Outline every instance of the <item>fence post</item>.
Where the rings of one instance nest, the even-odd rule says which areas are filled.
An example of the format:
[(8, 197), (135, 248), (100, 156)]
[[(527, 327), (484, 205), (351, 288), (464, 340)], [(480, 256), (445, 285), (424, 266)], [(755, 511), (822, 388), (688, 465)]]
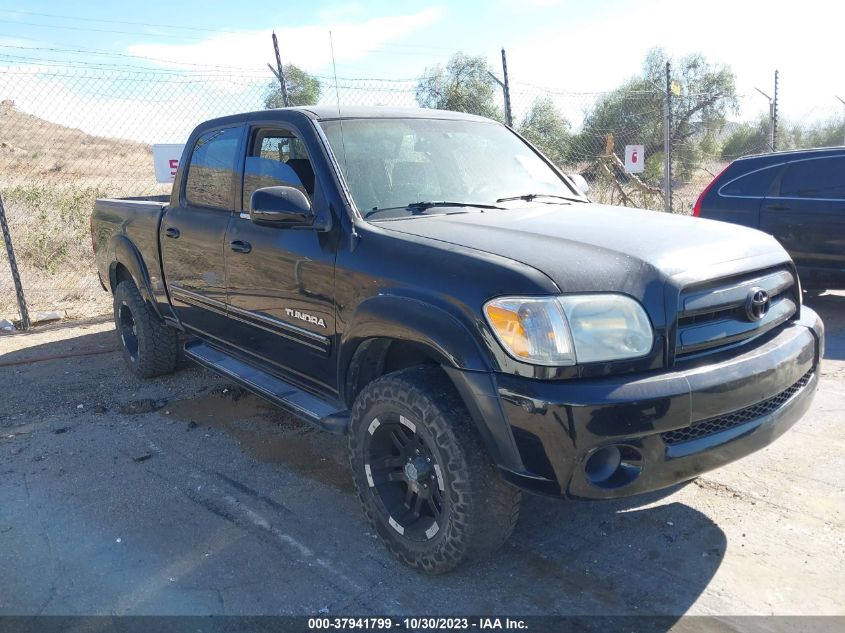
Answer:
[(503, 79), (504, 107), (505, 105), (505, 119), (506, 123), (509, 127), (513, 127), (513, 123), (511, 105), (506, 57), (504, 46), (501, 50), (502, 61)]
[(778, 118), (779, 78), (779, 74), (778, 70), (775, 70), (774, 85), (774, 94), (772, 104), (772, 152), (777, 151)]
[(21, 329), (26, 330), (30, 328), (30, 320), (21, 282), (16, 262), (11, 236), (6, 217), (5, 210), (2, 199), (2, 195), (0, 195), (0, 224), (2, 231), (11, 272), (17, 295), (17, 300), (21, 318)]
[(672, 94), (671, 89), (671, 85), (670, 62), (666, 61), (666, 88), (664, 110), (664, 151), (665, 167), (664, 210), (669, 213), (673, 212), (672, 193), (672, 160), (671, 155), (672, 151), (671, 134), (671, 98)]

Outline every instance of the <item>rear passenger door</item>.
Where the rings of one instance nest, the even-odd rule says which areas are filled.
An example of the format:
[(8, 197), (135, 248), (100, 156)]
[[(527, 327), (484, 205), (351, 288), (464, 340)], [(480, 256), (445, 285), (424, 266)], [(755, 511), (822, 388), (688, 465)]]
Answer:
[(248, 215), (251, 195), (258, 188), (280, 185), (297, 187), (310, 198), (315, 216), (323, 219), (331, 213), (322, 185), (316, 177), (308, 150), (296, 128), (274, 124), (252, 126), (248, 134), (239, 212), (232, 215), (226, 237), (226, 265), (232, 342), (270, 370), (313, 392), (336, 392), (336, 366), (329, 361), (335, 332), (334, 287), (334, 268), (336, 249), (336, 231), (325, 231), (310, 227), (290, 228), (253, 224)]
[(773, 235), (790, 254), (796, 263), (806, 273), (813, 269), (826, 276), (831, 274), (845, 278), (845, 156), (808, 158), (791, 162), (786, 165), (781, 175), (775, 192), (766, 199), (761, 212), (761, 229)]
[(222, 340), (227, 336), (225, 263), (224, 258), (224, 236), (235, 207), (235, 197), (238, 187), (237, 167), (241, 149), (243, 125), (233, 125), (206, 130), (194, 141), (177, 206), (168, 207), (162, 222), (160, 237), (164, 272), (173, 307), (183, 325), (201, 336)]

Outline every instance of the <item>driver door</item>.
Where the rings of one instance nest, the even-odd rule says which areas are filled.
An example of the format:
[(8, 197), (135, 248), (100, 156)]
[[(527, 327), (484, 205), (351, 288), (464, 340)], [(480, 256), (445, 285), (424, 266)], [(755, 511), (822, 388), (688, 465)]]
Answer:
[(248, 214), (251, 195), (257, 188), (281, 185), (297, 187), (310, 198), (314, 213), (319, 216), (330, 214), (326, 199), (316, 179), (307, 147), (293, 128), (255, 126), (249, 129), (240, 207), (230, 219), (225, 241), (226, 276), (228, 285), (228, 307), (237, 346), (271, 371), (296, 384), (317, 391), (336, 391), (335, 364), (328, 362), (335, 333), (334, 288), (335, 245), (333, 233), (309, 228), (288, 228), (253, 224)]

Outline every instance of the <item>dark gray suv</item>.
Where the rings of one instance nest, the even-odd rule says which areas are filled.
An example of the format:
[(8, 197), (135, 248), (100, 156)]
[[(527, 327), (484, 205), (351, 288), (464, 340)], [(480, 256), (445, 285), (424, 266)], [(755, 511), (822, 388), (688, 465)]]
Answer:
[(845, 288), (845, 147), (772, 153), (738, 159), (721, 172), (700, 195), (694, 207), (694, 215), (756, 228), (773, 235), (785, 248), (796, 264), (803, 287), (816, 289)]

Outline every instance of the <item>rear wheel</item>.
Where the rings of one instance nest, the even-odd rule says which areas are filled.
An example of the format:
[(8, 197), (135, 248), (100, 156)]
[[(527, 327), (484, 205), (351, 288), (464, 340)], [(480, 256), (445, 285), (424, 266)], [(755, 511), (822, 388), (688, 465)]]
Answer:
[(511, 534), (518, 516), (521, 492), (502, 479), (480, 441), (467, 411), (448, 379), (439, 368), (417, 367), (387, 375), (368, 385), (357, 398), (353, 409), (349, 440), (352, 471), (365, 514), (390, 551), (409, 566), (431, 573), (441, 573), (451, 570), (466, 560), (487, 553), (503, 544)]
[(118, 284), (114, 293), (114, 319), (124, 359), (132, 372), (138, 377), (149, 378), (174, 372), (178, 358), (178, 336), (175, 330), (163, 324), (150, 307), (146, 304), (132, 281), (126, 280)]

